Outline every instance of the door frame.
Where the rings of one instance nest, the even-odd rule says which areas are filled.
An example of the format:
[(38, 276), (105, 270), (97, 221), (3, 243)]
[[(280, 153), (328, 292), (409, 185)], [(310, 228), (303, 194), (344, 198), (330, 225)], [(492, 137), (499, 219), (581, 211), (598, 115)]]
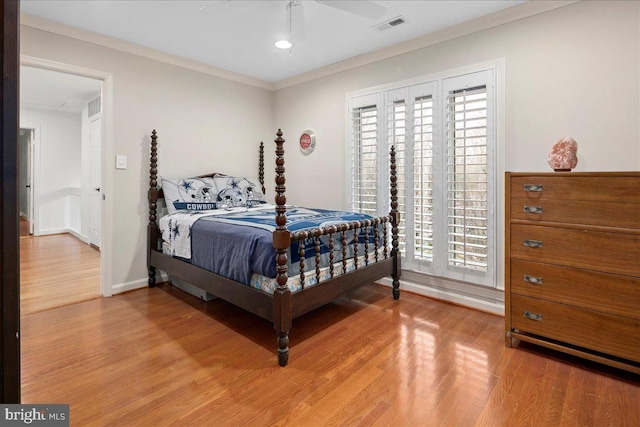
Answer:
[(18, 0), (7, 0), (0, 3), (0, 16), (2, 23), (0, 30), (0, 40), (2, 79), (0, 85), (0, 97), (2, 98), (0, 136), (0, 209), (1, 214), (0, 225), (0, 316), (2, 323), (0, 330), (0, 402), (17, 404), (21, 402), (20, 385), (20, 328), (19, 263), (18, 173), (19, 85), (19, 18), (20, 5)]
[(101, 248), (100, 252), (101, 264), (101, 294), (106, 297), (113, 295), (112, 275), (113, 255), (113, 228), (104, 226), (113, 222), (113, 206), (111, 199), (113, 184), (113, 170), (108, 165), (108, 159), (114, 158), (113, 151), (113, 75), (107, 72), (48, 60), (25, 55), (20, 55), (20, 65), (39, 68), (101, 80), (102, 84), (101, 98), (102, 102), (101, 151), (101, 190), (103, 197), (102, 213)]

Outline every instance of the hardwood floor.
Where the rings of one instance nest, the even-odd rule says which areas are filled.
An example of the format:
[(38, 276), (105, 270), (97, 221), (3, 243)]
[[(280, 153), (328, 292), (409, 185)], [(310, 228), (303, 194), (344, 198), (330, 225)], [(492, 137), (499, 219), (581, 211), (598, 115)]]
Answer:
[(100, 296), (100, 252), (69, 234), (57, 234), (37, 237), (29, 236), (20, 238), (20, 288), (21, 314), (23, 315), (64, 305), (71, 304)]
[(340, 425), (351, 426), (636, 426), (640, 425), (640, 379), (636, 375), (528, 345), (517, 349), (504, 347), (504, 318), (405, 293), (395, 302), (390, 289), (372, 284), (294, 321), (289, 366), (280, 368), (275, 353), (275, 333), (270, 323), (220, 300), (203, 302), (166, 284), (154, 289), (144, 289), (27, 315), (22, 321), (22, 395), (24, 403), (70, 403), (71, 426), (261, 426), (265, 425), (308, 426)]
[(20, 237), (27, 236), (31, 235), (30, 234), (30, 223), (25, 217), (21, 215), (20, 217), (19, 226), (19, 233)]

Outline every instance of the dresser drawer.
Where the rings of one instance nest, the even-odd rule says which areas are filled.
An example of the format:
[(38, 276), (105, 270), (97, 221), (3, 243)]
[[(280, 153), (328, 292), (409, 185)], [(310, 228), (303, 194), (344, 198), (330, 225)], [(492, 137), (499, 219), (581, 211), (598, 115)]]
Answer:
[(523, 197), (512, 197), (510, 204), (511, 219), (533, 221), (538, 222), (542, 221), (613, 227), (640, 229), (640, 204), (623, 202), (607, 202), (587, 200), (573, 200), (547, 199), (533, 200)]
[(595, 231), (583, 229), (517, 224), (510, 224), (510, 249), (512, 258), (580, 268), (618, 274), (634, 276), (640, 276), (640, 234)]
[(517, 295), (512, 295), (511, 304), (511, 327), (520, 331), (538, 335), (566, 343), (586, 348), (635, 361), (640, 361), (640, 320), (616, 316), (595, 311), (586, 310), (548, 301)]
[(531, 200), (547, 200), (551, 199), (564, 201), (575, 200), (586, 200), (604, 202), (640, 203), (640, 174), (621, 176), (601, 174), (597, 175), (582, 176), (574, 174), (542, 174), (529, 176), (511, 176), (511, 197), (523, 198)]
[(520, 260), (512, 259), (510, 267), (511, 279), (511, 293), (543, 299), (577, 307), (606, 312), (615, 315), (640, 319), (640, 277), (618, 275)]

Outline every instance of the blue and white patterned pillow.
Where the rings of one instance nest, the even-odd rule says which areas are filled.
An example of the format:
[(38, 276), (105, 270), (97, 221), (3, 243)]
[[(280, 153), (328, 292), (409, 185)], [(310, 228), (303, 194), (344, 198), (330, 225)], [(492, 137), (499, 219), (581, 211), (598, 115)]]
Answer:
[(262, 192), (262, 187), (257, 180), (251, 178), (223, 176), (218, 175), (213, 178), (215, 190), (217, 193), (216, 200), (218, 208), (222, 208), (242, 206), (252, 207), (253, 206), (266, 203), (264, 195)]
[(187, 178), (171, 179), (161, 178), (161, 184), (164, 194), (168, 212), (171, 214), (177, 211), (203, 211), (217, 208), (216, 198), (217, 194), (213, 178), (208, 177), (204, 178)]

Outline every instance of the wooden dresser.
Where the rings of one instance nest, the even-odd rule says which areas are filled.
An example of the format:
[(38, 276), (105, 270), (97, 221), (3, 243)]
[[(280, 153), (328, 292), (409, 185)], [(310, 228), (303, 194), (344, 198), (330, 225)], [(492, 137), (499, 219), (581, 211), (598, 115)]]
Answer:
[(518, 173), (506, 172), (505, 311), (506, 345), (510, 347), (519, 339), (640, 374), (640, 172), (602, 172)]

